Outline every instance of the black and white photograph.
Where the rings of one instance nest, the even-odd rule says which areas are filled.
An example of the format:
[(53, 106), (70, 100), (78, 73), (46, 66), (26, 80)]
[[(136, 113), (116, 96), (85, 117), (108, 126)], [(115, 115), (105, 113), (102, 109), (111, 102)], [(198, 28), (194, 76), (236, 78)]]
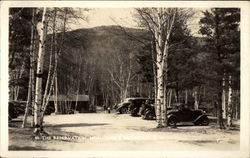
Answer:
[(120, 1), (116, 2), (50, 1), (37, 3), (17, 1), (16, 3), (9, 1), (3, 1), (1, 8), (1, 53), (1, 157), (34, 157), (38, 156), (49, 157), (56, 156), (69, 157), (78, 156), (101, 157), (235, 157), (249, 158), (249, 100), (250, 96), (249, 89), (249, 22), (250, 2), (197, 2), (187, 1), (183, 2), (151, 1), (124, 2)]

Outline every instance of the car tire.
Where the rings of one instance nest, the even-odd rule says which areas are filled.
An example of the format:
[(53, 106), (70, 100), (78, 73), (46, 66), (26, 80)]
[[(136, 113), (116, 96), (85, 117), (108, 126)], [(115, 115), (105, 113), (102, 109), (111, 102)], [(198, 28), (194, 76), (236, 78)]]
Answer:
[(123, 114), (127, 113), (128, 109), (126, 107), (122, 107), (120, 110), (120, 113)]
[(147, 120), (151, 120), (155, 119), (155, 115), (151, 112), (153, 111), (147, 111), (145, 114), (145, 119)]
[(146, 119), (145, 115), (141, 115), (142, 119)]
[(206, 116), (204, 119), (203, 118), (200, 124), (203, 126), (208, 126), (209, 124), (209, 120)]
[(193, 124), (197, 126), (201, 124), (200, 121), (196, 121), (197, 122), (193, 122), (195, 123)]
[(176, 118), (172, 117), (171, 116), (168, 120), (168, 126), (175, 127), (177, 123), (177, 122)]

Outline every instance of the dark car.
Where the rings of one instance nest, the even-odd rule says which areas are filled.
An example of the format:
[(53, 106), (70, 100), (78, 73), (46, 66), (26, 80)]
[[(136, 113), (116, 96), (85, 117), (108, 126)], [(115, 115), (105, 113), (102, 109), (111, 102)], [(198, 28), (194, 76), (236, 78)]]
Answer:
[(136, 109), (140, 108), (142, 104), (144, 104), (146, 100), (150, 99), (148, 98), (134, 97), (136, 98), (126, 98), (122, 103), (118, 104), (117, 108), (116, 109), (117, 112), (121, 114), (127, 113), (128, 111), (132, 111), (132, 113), (136, 113), (134, 112), (137, 111)]
[(153, 105), (152, 103), (149, 107), (148, 105), (144, 111), (142, 111), (141, 115), (143, 119), (149, 120), (153, 120), (156, 119), (155, 111), (155, 107)]
[(195, 124), (196, 125), (201, 125), (205, 126), (209, 125), (209, 120), (205, 112), (201, 110), (192, 110), (186, 107), (181, 106), (178, 108), (170, 110), (167, 112), (168, 124), (170, 126), (176, 126), (177, 123), (182, 122), (191, 122)]
[[(155, 120), (156, 118), (155, 108), (153, 104), (151, 104), (151, 105), (147, 107), (144, 113), (141, 114), (143, 115), (141, 115), (143, 119), (150, 120)], [(167, 108), (167, 110), (171, 110), (174, 108)]]

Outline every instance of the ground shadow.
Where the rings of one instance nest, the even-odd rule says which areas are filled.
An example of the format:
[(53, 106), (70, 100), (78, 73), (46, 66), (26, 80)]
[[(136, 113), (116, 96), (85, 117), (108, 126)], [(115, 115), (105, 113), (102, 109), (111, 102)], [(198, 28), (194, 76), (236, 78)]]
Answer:
[(12, 120), (8, 121), (10, 122), (23, 122), (23, 120), (19, 119), (14, 119)]
[(187, 143), (195, 145), (202, 146), (209, 143), (216, 143), (216, 141), (214, 140), (180, 140), (177, 142)]
[[(30, 150), (48, 150), (49, 145), (50, 146), (56, 144), (72, 143), (77, 143), (77, 140), (66, 140), (62, 139), (54, 140), (36, 140), (35, 141), (33, 132), (34, 128), (29, 127), (25, 128), (21, 128), (22, 122), (23, 121), (17, 121), (13, 122), (9, 122), (9, 133), (9, 150), (13, 151), (18, 150), (25, 150), (29, 151)], [(53, 125), (45, 126), (44, 131), (49, 134), (48, 135), (52, 137), (55, 136), (66, 136), (70, 137), (81, 136), (87, 137), (90, 135), (79, 135), (78, 133), (72, 132), (68, 132), (64, 131), (59, 127), (70, 127), (85, 126), (90, 125), (88, 126), (99, 125), (106, 125), (104, 124), (70, 124), (72, 125), (66, 124), (62, 124), (62, 126), (56, 126), (59, 128), (57, 128)], [(51, 149), (51, 147), (49, 150), (57, 150), (55, 149)], [(28, 125), (31, 123), (29, 122), (26, 124)]]
[(175, 126), (179, 127), (183, 127), (194, 126), (198, 126), (200, 125), (188, 124), (178, 124)]
[(10, 150), (14, 150), (12, 151), (17, 150), (21, 150), (23, 151), (27, 150), (25, 151), (36, 150), (47, 150), (39, 146), (33, 147), (35, 146), (20, 146), (22, 147), (14, 145), (10, 145), (8, 149)]
[(54, 127), (58, 128), (69, 127), (78, 127), (93, 126), (99, 126), (110, 125), (106, 123), (96, 123), (92, 124), (86, 123), (78, 123), (76, 124), (51, 124), (45, 125), (45, 129), (47, 127)]

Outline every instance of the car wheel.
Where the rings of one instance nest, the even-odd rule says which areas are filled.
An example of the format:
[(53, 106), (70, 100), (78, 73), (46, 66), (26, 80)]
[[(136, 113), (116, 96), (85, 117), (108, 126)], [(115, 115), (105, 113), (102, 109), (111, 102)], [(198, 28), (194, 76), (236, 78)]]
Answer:
[(201, 125), (204, 126), (210, 125), (209, 124), (209, 119), (207, 117), (205, 118), (201, 121)]
[(120, 113), (123, 114), (127, 113), (127, 108), (125, 107), (123, 107), (120, 109)]
[(145, 115), (145, 119), (149, 120), (153, 120), (155, 117), (153, 113), (149, 111), (149, 113), (148, 111)]
[(142, 119), (146, 119), (146, 116), (145, 115), (141, 115)]
[(177, 121), (174, 117), (170, 117), (168, 120), (168, 126), (176, 126), (177, 122)]
[(196, 121), (195, 123), (194, 121), (194, 125), (198, 125), (197, 126), (201, 124), (200, 121)]

